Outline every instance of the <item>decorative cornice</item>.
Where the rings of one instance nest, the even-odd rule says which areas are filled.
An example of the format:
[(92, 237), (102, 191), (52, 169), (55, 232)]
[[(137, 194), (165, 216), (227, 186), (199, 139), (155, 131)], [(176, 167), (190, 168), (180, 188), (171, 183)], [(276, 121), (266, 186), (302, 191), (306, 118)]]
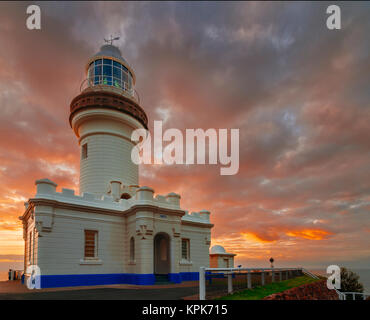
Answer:
[(147, 129), (148, 127), (148, 119), (146, 114), (142, 108), (138, 104), (132, 100), (122, 95), (117, 94), (113, 92), (105, 91), (88, 91), (80, 94), (73, 99), (70, 105), (70, 113), (69, 122), (72, 127), (72, 119), (76, 112), (81, 110), (95, 108), (106, 108), (116, 110), (122, 112), (131, 116), (137, 120)]
[[(27, 211), (28, 212), (30, 208), (38, 205), (42, 205), (56, 207), (60, 208), (81, 210), (87, 212), (102, 214), (113, 216), (127, 216), (132, 215), (139, 211), (149, 211), (155, 213), (165, 213), (171, 215), (182, 217), (185, 213), (185, 211), (180, 209), (173, 209), (161, 207), (153, 205), (145, 204), (137, 204), (126, 210), (120, 210), (109, 208), (100, 208), (96, 206), (92, 206), (81, 204), (75, 204), (63, 202), (57, 200), (33, 198), (28, 201), (30, 201), (30, 205)], [(25, 215), (21, 218), (24, 219)]]
[[(20, 219), (25, 220), (33, 210), (34, 207), (40, 205), (47, 206), (51, 206), (57, 208), (63, 208), (73, 210), (80, 210), (84, 212), (88, 212), (118, 217), (127, 217), (133, 215), (139, 211), (149, 211), (153, 213), (164, 213), (169, 215), (181, 217), (184, 216), (185, 212), (184, 210), (178, 209), (165, 208), (153, 205), (145, 204), (138, 204), (133, 206), (127, 210), (119, 210), (108, 208), (101, 208), (94, 206), (85, 205), (81, 204), (76, 204), (61, 202), (57, 200), (45, 199), (33, 198), (29, 200), (30, 204), (25, 213)], [(214, 226), (213, 224), (194, 221), (180, 220), (180, 223), (183, 225), (193, 226), (210, 229)]]

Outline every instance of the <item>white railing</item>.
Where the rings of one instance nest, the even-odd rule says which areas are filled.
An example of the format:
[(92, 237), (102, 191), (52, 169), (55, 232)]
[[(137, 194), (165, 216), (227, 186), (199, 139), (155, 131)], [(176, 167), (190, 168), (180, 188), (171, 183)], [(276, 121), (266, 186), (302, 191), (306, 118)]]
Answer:
[(125, 95), (136, 100), (140, 104), (140, 98), (137, 92), (134, 88), (130, 87), (128, 83), (123, 80), (112, 76), (104, 75), (99, 75), (101, 76), (96, 76), (85, 79), (81, 84), (80, 88), (80, 92), (81, 92), (88, 88), (95, 88), (93, 87), (102, 88), (107, 87), (114, 88), (121, 91)]
[(320, 278), (306, 269), (302, 268), (302, 272), (307, 275), (315, 279), (319, 279)]
[(294, 270), (303, 273), (303, 268), (212, 268), (200, 267), (199, 280), (199, 300), (206, 300), (206, 272), (222, 273), (227, 276), (228, 280), (228, 293), (233, 293), (233, 287), (232, 278), (233, 274), (237, 274), (242, 271), (246, 271), (247, 275), (247, 287), (248, 289), (252, 288), (252, 274), (261, 273), (261, 285), (265, 285), (265, 273), (271, 273), (272, 277), (272, 282), (275, 282), (275, 274), (279, 273), (279, 281), (283, 281), (283, 273), (286, 272), (286, 280)]
[(347, 296), (352, 296), (352, 298), (351, 300), (356, 300), (356, 296), (361, 296), (361, 299), (366, 300), (369, 296), (370, 298), (370, 293), (366, 293), (352, 292), (341, 292), (336, 289), (335, 290), (338, 295), (340, 301), (341, 300), (350, 300), (348, 299), (347, 298)]

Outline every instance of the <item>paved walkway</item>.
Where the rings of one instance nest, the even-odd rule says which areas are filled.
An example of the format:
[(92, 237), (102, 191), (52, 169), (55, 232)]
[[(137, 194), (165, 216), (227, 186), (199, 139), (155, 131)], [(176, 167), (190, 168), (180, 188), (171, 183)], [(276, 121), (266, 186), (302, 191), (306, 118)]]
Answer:
[(53, 288), (34, 290), (29, 290), (18, 281), (5, 281), (0, 283), (0, 300), (58, 300), (62, 299), (73, 300), (92, 300), (96, 299), (109, 300), (178, 300), (198, 293), (198, 282), (187, 282), (179, 284), (144, 286), (128, 285), (117, 285), (85, 287)]

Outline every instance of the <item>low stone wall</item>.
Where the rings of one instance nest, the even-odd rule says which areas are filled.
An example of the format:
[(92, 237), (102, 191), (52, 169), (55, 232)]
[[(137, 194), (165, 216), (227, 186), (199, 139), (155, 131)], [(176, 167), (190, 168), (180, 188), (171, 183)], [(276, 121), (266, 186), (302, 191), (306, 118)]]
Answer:
[(338, 296), (334, 290), (329, 290), (326, 285), (326, 279), (312, 283), (303, 285), (278, 293), (273, 294), (266, 297), (262, 300), (339, 300)]

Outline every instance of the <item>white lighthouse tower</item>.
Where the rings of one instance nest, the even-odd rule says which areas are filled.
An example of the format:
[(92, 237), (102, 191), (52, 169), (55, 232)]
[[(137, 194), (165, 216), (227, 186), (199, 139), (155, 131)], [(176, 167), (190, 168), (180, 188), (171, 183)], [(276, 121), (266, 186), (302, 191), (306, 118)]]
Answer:
[(132, 131), (139, 128), (147, 128), (147, 116), (139, 104), (138, 97), (134, 89), (135, 81), (135, 73), (122, 56), (120, 50), (110, 43), (102, 46), (99, 52), (90, 59), (86, 66), (86, 72), (87, 78), (81, 86), (81, 93), (72, 100), (70, 107), (70, 123), (79, 141), (81, 157), (80, 162), (80, 195), (86, 192), (101, 196), (110, 192), (116, 198), (120, 198), (122, 194), (121, 189), (122, 185), (135, 187), (139, 184), (138, 177), (138, 166), (131, 159), (131, 150), (134, 144), (131, 140)]

